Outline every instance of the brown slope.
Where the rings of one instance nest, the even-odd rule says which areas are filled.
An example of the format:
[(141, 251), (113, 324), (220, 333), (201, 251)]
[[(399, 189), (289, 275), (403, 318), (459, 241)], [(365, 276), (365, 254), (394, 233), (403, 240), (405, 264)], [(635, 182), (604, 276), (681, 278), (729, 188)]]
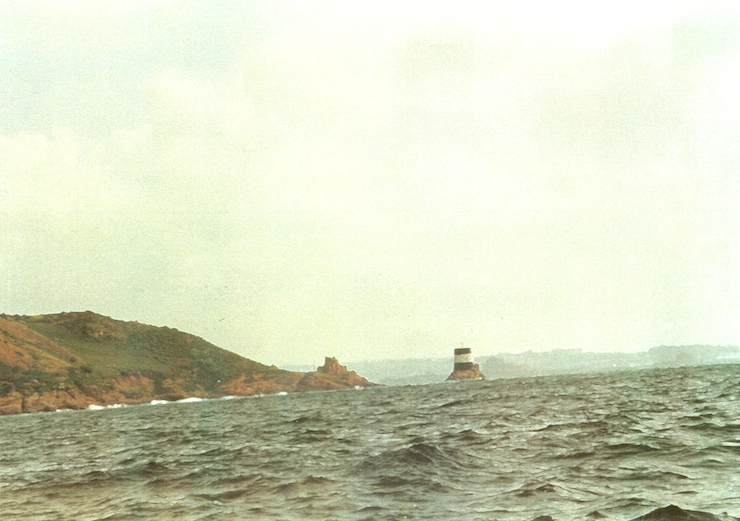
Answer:
[(25, 370), (31, 367), (34, 363), (41, 369), (47, 371), (57, 371), (62, 370), (69, 366), (74, 357), (71, 352), (44, 336), (36, 332), (24, 324), (9, 317), (0, 316), (0, 362), (9, 366), (17, 366)]

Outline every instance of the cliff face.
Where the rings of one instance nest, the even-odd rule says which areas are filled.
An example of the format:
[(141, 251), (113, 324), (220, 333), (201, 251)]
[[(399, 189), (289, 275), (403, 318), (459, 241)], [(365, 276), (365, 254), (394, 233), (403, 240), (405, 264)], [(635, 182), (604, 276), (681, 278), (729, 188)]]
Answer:
[(341, 366), (332, 358), (315, 372), (308, 373), (288, 371), (258, 363), (217, 347), (200, 338), (169, 328), (119, 321), (89, 312), (26, 317), (0, 315), (0, 414), (86, 408), (92, 404), (102, 405), (147, 403), (152, 400), (176, 400), (188, 397), (210, 398), (231, 395), (247, 395), (344, 388), (373, 385), (365, 379)]

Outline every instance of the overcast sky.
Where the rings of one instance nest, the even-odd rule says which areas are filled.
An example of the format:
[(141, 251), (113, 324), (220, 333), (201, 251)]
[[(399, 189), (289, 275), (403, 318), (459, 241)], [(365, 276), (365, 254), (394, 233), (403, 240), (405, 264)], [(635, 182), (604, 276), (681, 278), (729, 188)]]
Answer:
[(369, 2), (0, 0), (0, 313), (35, 314), (87, 309), (116, 318), (179, 328), (265, 364), (317, 364), (328, 354), (347, 362), (378, 358), (443, 357), (464, 341), (477, 355), (572, 347), (592, 351), (640, 351), (659, 344), (740, 344), (740, 13), (736, 2)]

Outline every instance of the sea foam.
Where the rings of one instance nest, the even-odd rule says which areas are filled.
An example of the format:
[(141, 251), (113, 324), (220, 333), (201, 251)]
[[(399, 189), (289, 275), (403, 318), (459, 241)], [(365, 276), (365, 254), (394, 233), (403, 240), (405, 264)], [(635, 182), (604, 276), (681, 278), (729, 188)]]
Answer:
[(189, 397), (177, 401), (177, 403), (185, 403), (200, 402), (204, 401), (204, 399), (197, 397)]

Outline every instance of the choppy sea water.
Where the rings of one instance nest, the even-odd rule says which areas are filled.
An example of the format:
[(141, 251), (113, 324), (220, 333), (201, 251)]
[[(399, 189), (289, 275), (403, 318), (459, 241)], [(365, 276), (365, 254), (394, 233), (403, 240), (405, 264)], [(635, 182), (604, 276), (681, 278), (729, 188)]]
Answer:
[(139, 406), (113, 409), (0, 417), (0, 518), (4, 520), (261, 519), (373, 520), (378, 519), (509, 520), (529, 521), (546, 514), (558, 521), (603, 519), (628, 520), (667, 505), (740, 517), (740, 366), (716, 366), (594, 375), (564, 376), (311, 393)]

